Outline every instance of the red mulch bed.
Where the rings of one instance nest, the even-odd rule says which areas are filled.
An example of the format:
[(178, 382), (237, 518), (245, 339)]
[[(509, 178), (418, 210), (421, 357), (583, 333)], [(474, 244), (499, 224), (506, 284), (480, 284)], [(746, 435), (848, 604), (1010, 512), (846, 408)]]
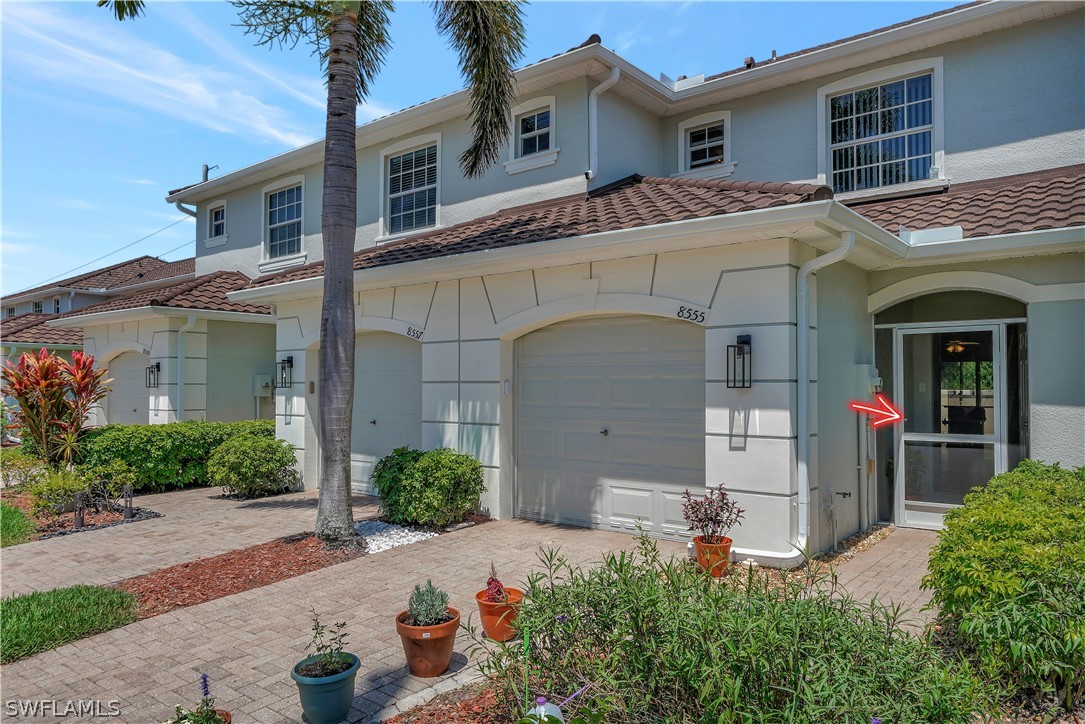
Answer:
[(387, 720), (385, 724), (507, 724), (509, 718), (500, 705), (493, 689), (485, 684), (474, 684), (440, 694), (428, 702)]
[(358, 557), (362, 553), (353, 549), (329, 549), (312, 534), (304, 533), (161, 569), (120, 582), (117, 587), (135, 594), (139, 602), (139, 618), (144, 619), (178, 609), (268, 585)]
[[(44, 515), (36, 518), (33, 513), (33, 498), (29, 493), (9, 491), (5, 490), (0, 498), (5, 503), (21, 509), (35, 525), (36, 531), (29, 536), (28, 541), (38, 540), (41, 536), (67, 530), (74, 530), (74, 511), (55, 516)], [(123, 512), (109, 511), (96, 512), (92, 509), (84, 510), (84, 523), (85, 527), (115, 523), (123, 519)]]

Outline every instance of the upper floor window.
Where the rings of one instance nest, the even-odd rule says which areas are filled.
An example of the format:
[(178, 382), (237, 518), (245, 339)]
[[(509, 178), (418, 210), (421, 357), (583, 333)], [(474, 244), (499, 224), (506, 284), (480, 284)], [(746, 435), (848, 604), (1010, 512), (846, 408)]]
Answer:
[(551, 128), (551, 109), (547, 107), (517, 116), (518, 157), (523, 157), (550, 150)]
[(699, 115), (685, 120), (678, 125), (678, 175), (696, 178), (722, 178), (732, 174), (736, 165), (731, 157), (731, 119), (729, 111), (717, 111)]
[(53, 313), (58, 315), (61, 311), (61, 298), (56, 296), (53, 300)]
[(438, 148), (436, 143), (418, 149), (387, 157), (388, 209), (387, 234), (395, 234), (436, 225), (438, 170)]
[(301, 253), (302, 222), (302, 185), (298, 184), (266, 194), (267, 220), (268, 258), (272, 259)]
[(43, 313), (43, 303), (40, 299), (32, 302), (32, 313), (39, 314)]
[(13, 306), (9, 306), (5, 308), (5, 317), (14, 317), (17, 309)]
[(209, 209), (208, 216), (208, 238), (214, 238), (224, 236), (226, 232), (226, 210), (225, 205), (219, 205)]

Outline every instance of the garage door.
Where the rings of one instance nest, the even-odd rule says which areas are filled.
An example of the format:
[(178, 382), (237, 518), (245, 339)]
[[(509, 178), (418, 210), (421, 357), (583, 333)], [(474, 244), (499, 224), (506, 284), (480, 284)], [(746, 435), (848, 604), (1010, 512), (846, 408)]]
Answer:
[(146, 386), (145, 373), (149, 362), (147, 357), (137, 352), (125, 352), (109, 361), (108, 366), (108, 376), (112, 381), (106, 402), (106, 415), (109, 423), (133, 424), (147, 424), (149, 420), (149, 392)]
[(375, 462), (395, 448), (406, 445), (417, 448), (421, 445), (422, 368), (420, 343), (401, 335), (383, 332), (359, 334), (356, 344), (356, 371), (352, 437), (352, 484), (357, 489), (371, 492), (370, 473)]
[(703, 491), (705, 410), (704, 329), (686, 322), (642, 316), (607, 316), (562, 322), (529, 334), (519, 340), (517, 351), (517, 510), (520, 517), (610, 529), (635, 530), (639, 519), (647, 533), (684, 538), (688, 534), (681, 513), (681, 495), (686, 488)]

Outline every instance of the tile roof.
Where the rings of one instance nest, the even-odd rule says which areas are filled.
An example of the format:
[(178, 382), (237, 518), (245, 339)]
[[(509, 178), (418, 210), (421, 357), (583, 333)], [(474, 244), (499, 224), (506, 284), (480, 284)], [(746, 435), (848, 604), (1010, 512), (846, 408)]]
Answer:
[(44, 322), (58, 315), (26, 313), (0, 321), (0, 342), (6, 344), (33, 345), (82, 345), (83, 339), (82, 329), (58, 329), (47, 326)]
[(902, 225), (911, 231), (950, 226), (962, 226), (965, 238), (1032, 231), (1085, 225), (1085, 165), (1075, 165), (1042, 171), (954, 185), (942, 192), (881, 201), (848, 203), (849, 207), (894, 234)]
[(64, 279), (51, 282), (29, 289), (17, 292), (7, 296), (22, 296), (59, 288), (86, 289), (110, 289), (127, 286), (153, 280), (194, 273), (195, 269), (194, 258), (187, 259), (176, 262), (169, 262), (147, 255)]
[[(443, 229), (431, 231), (355, 252), (353, 266), (356, 270), (605, 232), (715, 216), (832, 198), (832, 191), (826, 186), (761, 182), (716, 181), (647, 177), (634, 175), (583, 195), (579, 194), (512, 208)], [(322, 261), (276, 274), (259, 278), (250, 286), (262, 286), (322, 276)]]
[(63, 318), (72, 318), (92, 314), (150, 307), (160, 307), (182, 310), (202, 310), (262, 314), (270, 314), (270, 308), (264, 305), (234, 302), (227, 298), (226, 293), (248, 286), (250, 279), (245, 274), (233, 271), (217, 271), (196, 278), (110, 300), (63, 315)]
[(773, 59), (767, 59), (748, 66), (743, 66), (705, 77), (706, 82), (733, 75), (782, 61), (806, 55), (833, 47), (926, 21), (968, 8), (989, 3), (994, 0), (976, 0), (970, 2), (880, 28), (804, 49), (780, 55)]

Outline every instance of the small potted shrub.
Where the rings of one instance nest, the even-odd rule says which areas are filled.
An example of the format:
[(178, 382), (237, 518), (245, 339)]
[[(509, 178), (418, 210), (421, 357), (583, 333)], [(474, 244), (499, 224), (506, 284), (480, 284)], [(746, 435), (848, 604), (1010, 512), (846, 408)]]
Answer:
[(707, 488), (703, 498), (697, 498), (687, 489), (684, 494), (683, 515), (691, 531), (696, 530), (702, 534), (693, 538), (699, 565), (715, 577), (720, 577), (727, 570), (733, 540), (726, 535), (743, 517), (744, 511), (725, 491), (722, 483), (715, 488)]
[(215, 699), (210, 692), (209, 677), (205, 672), (200, 675), (200, 684), (202, 697), (200, 702), (194, 710), (186, 710), (177, 704), (174, 716), (167, 720), (164, 724), (231, 724), (232, 717), (230, 712), (215, 708)]
[(493, 563), (491, 563), (491, 572), (487, 582), (487, 587), (476, 594), (476, 600), (479, 608), (482, 625), (485, 635), (492, 640), (504, 642), (512, 638), (516, 634), (513, 625), (516, 618), (518, 606), (522, 602), (524, 595), (522, 590), (504, 586), (498, 578)]
[(412, 675), (426, 678), (439, 676), (447, 671), (450, 665), (456, 635), (460, 620), (459, 611), (448, 606), (448, 594), (435, 587), (430, 579), (424, 586), (416, 585), (409, 599), (408, 608), (396, 616), (396, 628), (402, 640), (405, 655)]
[(316, 652), (295, 665), (291, 671), (291, 675), (298, 687), (302, 707), (311, 724), (336, 724), (346, 718), (354, 697), (354, 682), (361, 662), (356, 655), (342, 651), (346, 643), (345, 622), (339, 622), (329, 631), (313, 609), (313, 637), (307, 648)]

